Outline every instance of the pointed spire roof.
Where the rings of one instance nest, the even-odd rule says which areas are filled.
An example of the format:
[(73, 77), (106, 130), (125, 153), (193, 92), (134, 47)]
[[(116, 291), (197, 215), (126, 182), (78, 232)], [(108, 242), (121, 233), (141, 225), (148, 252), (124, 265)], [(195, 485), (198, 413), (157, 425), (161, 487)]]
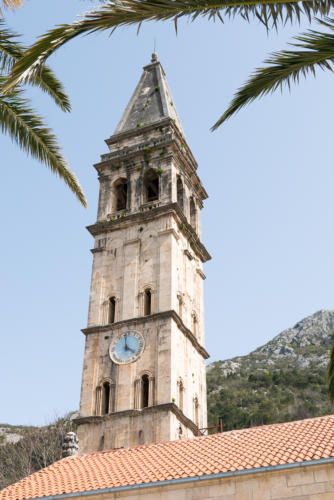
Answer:
[(180, 119), (175, 108), (173, 100), (167, 84), (165, 73), (159, 61), (157, 60), (158, 56), (155, 52), (152, 56), (152, 62), (143, 68), (143, 73), (125, 111), (115, 131), (116, 134), (136, 129), (141, 126), (152, 124), (169, 117), (173, 120), (182, 134), (184, 135)]

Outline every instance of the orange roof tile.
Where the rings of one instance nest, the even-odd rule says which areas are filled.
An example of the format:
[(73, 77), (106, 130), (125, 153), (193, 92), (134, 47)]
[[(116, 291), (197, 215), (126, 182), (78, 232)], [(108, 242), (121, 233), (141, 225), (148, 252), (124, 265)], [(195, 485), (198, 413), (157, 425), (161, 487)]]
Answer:
[(239, 471), (270, 466), (281, 465), (320, 459), (334, 456), (334, 415), (285, 423), (269, 425), (234, 431), (191, 439), (157, 443), (115, 450), (81, 454), (75, 457), (63, 459), (27, 477), (15, 484), (0, 491), (0, 500), (19, 500), (110, 488), (199, 476), (224, 472)]

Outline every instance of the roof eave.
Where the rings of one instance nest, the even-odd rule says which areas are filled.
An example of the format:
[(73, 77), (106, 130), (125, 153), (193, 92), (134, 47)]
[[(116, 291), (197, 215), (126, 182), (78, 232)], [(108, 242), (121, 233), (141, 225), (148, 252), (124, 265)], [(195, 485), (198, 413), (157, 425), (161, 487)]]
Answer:
[(171, 485), (176, 485), (194, 482), (239, 476), (252, 474), (291, 469), (309, 466), (313, 466), (325, 464), (334, 463), (334, 457), (298, 462), (255, 468), (232, 471), (222, 472), (214, 474), (209, 474), (184, 478), (179, 478), (153, 482), (129, 485), (123, 486), (92, 490), (48, 496), (26, 498), (21, 500), (35, 500), (39, 499), (48, 500), (59, 500), (69, 498), (77, 498), (95, 495), (100, 495), (127, 491), (138, 490), (155, 487), (159, 487)]

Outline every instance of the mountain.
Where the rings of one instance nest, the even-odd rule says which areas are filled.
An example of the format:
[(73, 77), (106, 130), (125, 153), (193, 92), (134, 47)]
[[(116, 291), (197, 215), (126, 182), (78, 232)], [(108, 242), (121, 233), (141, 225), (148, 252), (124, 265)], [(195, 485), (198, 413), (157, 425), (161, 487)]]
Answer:
[(215, 425), (221, 417), (224, 430), (247, 427), (329, 414), (333, 411), (327, 395), (327, 368), (330, 348), (334, 341), (334, 310), (321, 310), (297, 323), (294, 327), (283, 331), (266, 344), (247, 355), (209, 364), (207, 370), (208, 414), (209, 425)]

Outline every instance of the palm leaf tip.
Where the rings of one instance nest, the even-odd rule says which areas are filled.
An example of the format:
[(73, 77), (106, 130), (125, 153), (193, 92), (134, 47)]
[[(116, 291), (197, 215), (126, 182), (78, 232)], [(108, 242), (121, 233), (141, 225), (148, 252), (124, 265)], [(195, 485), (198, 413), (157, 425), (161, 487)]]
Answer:
[[(70, 170), (67, 162), (61, 154), (61, 150), (53, 133), (44, 124), (41, 118), (36, 115), (34, 111), (27, 106), (27, 100), (21, 97), (22, 91), (18, 90), (4, 97), (0, 92), (0, 125), (3, 132), (8, 134), (19, 146), (23, 150), (49, 167), (52, 172), (61, 177), (78, 199), (82, 205), (86, 207), (87, 203), (81, 187), (74, 173)], [(4, 79), (0, 77), (0, 82)]]
[(325, 69), (333, 71), (334, 57), (334, 19), (328, 18), (324, 20), (320, 20), (321, 24), (331, 30), (328, 32), (320, 32), (311, 30), (294, 39), (299, 43), (290, 43), (297, 50), (285, 50), (274, 53), (264, 62), (270, 66), (256, 69), (249, 79), (236, 93), (228, 108), (214, 125), (211, 130), (215, 130), (223, 123), (247, 104), (258, 98), (282, 88), (286, 84), (290, 89), (291, 83), (298, 83), (301, 75), (305, 77), (310, 73), (315, 76), (315, 68)]
[[(44, 92), (48, 94), (63, 111), (71, 111), (71, 106), (70, 101), (61, 82), (56, 77), (50, 68), (46, 66), (42, 66), (40, 70), (26, 79), (26, 82), (39, 87)], [(20, 44), (18, 40), (19, 36), (11, 30), (7, 28), (4, 22), (0, 20), (0, 74), (9, 73), (12, 67), (22, 56), (25, 50), (24, 46)], [(6, 93), (4, 88), (4, 84), (2, 84), (2, 93)]]

